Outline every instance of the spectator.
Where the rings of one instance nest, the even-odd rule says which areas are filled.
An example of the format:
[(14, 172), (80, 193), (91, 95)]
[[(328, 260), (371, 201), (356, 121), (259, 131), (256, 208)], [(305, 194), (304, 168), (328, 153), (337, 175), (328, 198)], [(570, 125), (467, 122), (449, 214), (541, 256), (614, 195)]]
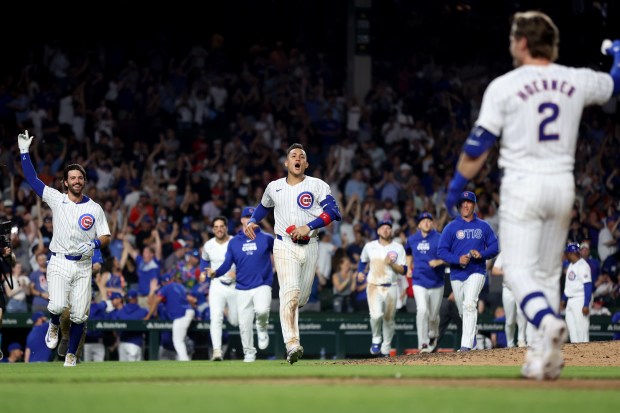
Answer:
[(24, 354), (22, 346), (18, 342), (14, 342), (9, 345), (7, 349), (9, 354), (3, 358), (0, 362), (7, 363), (14, 363), (21, 362)]
[(618, 248), (616, 239), (614, 235), (620, 222), (615, 216), (608, 216), (605, 220), (605, 225), (599, 233), (598, 249), (598, 254), (601, 262), (605, 262), (608, 257), (616, 252)]
[[(12, 269), (12, 273), (7, 275), (4, 279), (4, 283), (3, 287), (7, 297), (9, 298), (6, 308), (6, 313), (27, 313), (28, 309), (27, 296), (30, 295), (30, 279), (23, 271), (21, 263), (16, 262)], [(11, 280), (9, 285), (8, 280)], [(11, 284), (13, 288), (10, 287)]]
[(333, 287), (333, 311), (337, 313), (345, 312), (350, 313), (354, 311), (353, 295), (356, 285), (356, 279), (355, 268), (349, 257), (346, 255), (339, 257), (337, 270), (330, 276)]

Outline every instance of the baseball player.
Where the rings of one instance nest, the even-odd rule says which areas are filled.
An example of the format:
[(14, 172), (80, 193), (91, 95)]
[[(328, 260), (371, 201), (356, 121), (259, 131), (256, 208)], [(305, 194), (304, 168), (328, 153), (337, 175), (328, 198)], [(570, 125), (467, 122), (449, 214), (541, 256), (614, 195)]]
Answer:
[(27, 337), (26, 341), (26, 345), (24, 353), (24, 362), (28, 363), (31, 362), (49, 362), (51, 355), (51, 350), (45, 345), (45, 337), (48, 327), (48, 320), (42, 312), (34, 312), (31, 317), (33, 324), (32, 328)]
[(276, 237), (273, 252), (279, 287), (280, 315), (283, 337), (287, 352), (287, 361), (292, 364), (298, 361), (303, 354), (303, 348), (300, 343), (298, 321), (299, 307), (305, 305), (309, 298), (316, 271), (318, 256), (318, 229), (327, 225), (335, 220), (341, 220), (341, 215), (336, 201), (331, 194), (330, 186), (320, 179), (304, 175), (308, 165), (306, 152), (301, 144), (295, 143), (287, 149), (287, 157), (284, 164), (287, 170), (287, 176), (270, 182), (244, 231), (249, 238), (254, 240), (256, 236), (255, 231), (257, 225), (268, 213), (270, 208), (274, 208), (275, 228)]
[[(208, 273), (211, 278), (224, 276), (234, 263), (236, 267), (236, 284), (240, 334), (244, 353), (244, 362), (254, 362), (256, 358), (256, 349), (253, 344), (253, 332), (252, 323), (256, 313), (256, 326), (259, 349), (265, 350), (270, 342), (267, 328), (271, 303), (271, 287), (273, 280), (273, 269), (271, 255), (273, 251), (274, 238), (256, 228), (254, 239), (249, 239), (242, 230), (229, 242), (224, 262), (217, 270), (209, 269)], [(241, 223), (245, 229), (254, 211), (253, 207), (244, 207), (241, 216)]]
[(63, 186), (68, 190), (65, 194), (45, 185), (37, 176), (29, 155), (29, 148), (33, 138), (26, 131), (18, 136), (18, 144), (21, 155), (21, 165), (27, 181), (39, 197), (51, 207), (54, 223), (54, 233), (49, 247), (52, 253), (47, 270), (50, 322), (46, 342), (49, 348), (54, 349), (58, 343), (60, 316), (65, 307), (71, 306), (70, 318), (71, 322), (68, 351), (65, 357), (64, 367), (72, 367), (76, 365), (76, 353), (88, 315), (91, 295), (90, 290), (93, 250), (105, 247), (109, 244), (111, 236), (107, 221), (101, 206), (83, 194), (86, 181), (86, 174), (82, 165), (74, 164), (66, 166), (63, 171)]
[(513, 16), (510, 34), (510, 51), (516, 68), (491, 82), (484, 94), (479, 117), (464, 146), (446, 198), (446, 207), (451, 211), (463, 188), (482, 168), (492, 147), (501, 135), (498, 163), (503, 172), (500, 195), (500, 231), (502, 235), (503, 263), (506, 280), (529, 322), (536, 327), (536, 334), (528, 338), (528, 352), (521, 372), (523, 377), (541, 380), (558, 378), (563, 368), (562, 344), (567, 338), (567, 326), (559, 315), (562, 240), (566, 240), (575, 196), (574, 167), (576, 143), (583, 107), (593, 104), (604, 104), (611, 96), (620, 93), (620, 41), (606, 42), (601, 50), (615, 59), (609, 74), (585, 68), (570, 68), (553, 63), (558, 57), (559, 30), (548, 16), (538, 11), (518, 12)]
[(591, 269), (587, 262), (581, 257), (579, 244), (575, 243), (569, 243), (566, 247), (565, 252), (568, 259), (569, 263), (566, 273), (565, 285), (561, 303), (561, 309), (566, 311), (565, 318), (571, 343), (585, 342), (589, 342), (589, 328), (590, 322), (589, 318), (592, 293)]
[[(107, 316), (111, 320), (144, 320), (148, 313), (147, 310), (142, 307), (138, 304), (138, 292), (135, 290), (130, 290), (125, 298), (127, 302), (123, 305), (123, 298), (121, 294), (116, 292), (111, 294), (111, 300), (114, 310)], [(134, 331), (121, 331), (119, 338), (120, 343), (118, 349), (119, 361), (128, 362), (143, 361), (143, 352), (144, 336), (142, 332)]]
[[(164, 302), (166, 312), (172, 321), (172, 341), (177, 354), (177, 361), (190, 361), (186, 342), (187, 332), (195, 314), (194, 310), (190, 305), (187, 299), (187, 294), (184, 286), (178, 283), (174, 282), (170, 274), (164, 274), (161, 278), (161, 286), (151, 303), (150, 310), (144, 319), (147, 320), (154, 314), (159, 304)], [(156, 283), (152, 282), (152, 292)]]
[[(212, 281), (209, 289), (209, 309), (211, 318), (210, 325), (210, 335), (213, 348), (212, 361), (223, 361), (222, 342), (222, 334), (225, 309), (227, 309), (227, 319), (230, 324), (234, 326), (238, 325), (239, 321), (236, 298), (237, 294), (235, 287), (235, 272), (234, 265), (230, 271), (222, 276), (217, 278)], [(208, 240), (203, 246), (200, 264), (201, 275), (201, 279), (205, 279), (207, 267), (216, 270), (221, 266), (224, 261), (228, 245), (232, 237), (227, 233), (228, 223), (227, 217), (219, 216), (213, 219), (213, 231), (214, 237)]]
[[(504, 310), (505, 322), (504, 330), (506, 337), (506, 345), (509, 349), (515, 346), (514, 337), (515, 339), (515, 327), (517, 327), (518, 338), (517, 343), (518, 347), (526, 347), (526, 333), (527, 321), (521, 309), (517, 304), (515, 300), (514, 295), (504, 279), (502, 286), (502, 305)], [(494, 262), (491, 271), (491, 276), (503, 276), (504, 274), (502, 267), (503, 263), (502, 254), (500, 251)]]
[(498, 240), (491, 226), (485, 221), (477, 217), (475, 210), (477, 202), (476, 196), (473, 192), (465, 191), (460, 196), (457, 205), (460, 211), (460, 216), (446, 226), (441, 235), (438, 247), (438, 254), (441, 259), (450, 265), (450, 278), (456, 304), (463, 322), (460, 351), (468, 351), (474, 348), (474, 343), (476, 332), (478, 311), (477, 307), (479, 296), (486, 279), (486, 260), (495, 257), (499, 251)]
[(416, 304), (416, 321), (418, 341), (418, 348), (421, 353), (430, 353), (435, 349), (439, 335), (440, 310), (443, 297), (444, 283), (445, 262), (438, 258), (437, 251), (440, 235), (433, 227), (433, 216), (428, 212), (423, 212), (418, 218), (418, 231), (407, 239), (405, 249), (407, 256), (409, 270), (407, 276), (412, 278), (414, 295)]
[(370, 350), (371, 354), (389, 356), (391, 348), (391, 343), (395, 330), (395, 318), (398, 289), (396, 283), (399, 276), (407, 273), (405, 248), (400, 244), (393, 241), (392, 221), (388, 220), (378, 222), (377, 231), (378, 239), (366, 243), (362, 250), (358, 267), (358, 272), (364, 274), (368, 269), (367, 280), (367, 297), (369, 309), (372, 338)]

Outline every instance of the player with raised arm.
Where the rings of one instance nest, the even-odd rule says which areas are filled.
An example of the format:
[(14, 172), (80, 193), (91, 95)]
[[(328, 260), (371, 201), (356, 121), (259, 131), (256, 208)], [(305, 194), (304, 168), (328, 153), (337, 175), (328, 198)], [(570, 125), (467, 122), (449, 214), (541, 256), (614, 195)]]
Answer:
[(252, 240), (256, 238), (255, 230), (258, 222), (265, 218), (270, 208), (274, 208), (275, 227), (276, 239), (274, 243), (273, 253), (280, 290), (280, 319), (284, 341), (287, 352), (287, 361), (292, 364), (298, 361), (303, 354), (303, 348), (300, 343), (298, 320), (299, 310), (309, 299), (315, 275), (318, 257), (318, 229), (327, 225), (335, 220), (341, 220), (341, 214), (336, 201), (331, 194), (330, 186), (320, 179), (304, 175), (308, 165), (306, 152), (301, 144), (295, 143), (288, 148), (284, 165), (287, 169), (287, 176), (270, 182), (265, 190), (262, 200), (255, 210), (244, 232)]
[(54, 233), (49, 247), (52, 253), (47, 269), (50, 321), (46, 341), (47, 346), (52, 349), (58, 345), (60, 316), (66, 306), (71, 305), (70, 316), (71, 323), (68, 348), (64, 363), (65, 367), (75, 367), (77, 360), (77, 351), (85, 323), (88, 318), (91, 298), (91, 290), (92, 258), (94, 250), (106, 247), (110, 243), (111, 235), (105, 215), (101, 206), (83, 194), (86, 180), (85, 168), (78, 164), (67, 165), (63, 171), (63, 185), (68, 193), (62, 193), (55, 189), (45, 185), (37, 176), (29, 154), (30, 145), (33, 138), (26, 131), (18, 136), (18, 142), (22, 168), (27, 181), (39, 197), (51, 207), (54, 224)]
[[(239, 322), (237, 307), (235, 283), (235, 265), (225, 274), (212, 280), (209, 290), (210, 326), (210, 334), (213, 350), (212, 361), (223, 361), (222, 340), (222, 335), (224, 315), (227, 307), (227, 320), (232, 326), (237, 326)], [(214, 236), (205, 243), (202, 249), (200, 265), (201, 275), (206, 276), (208, 268), (217, 270), (224, 261), (229, 242), (232, 238), (228, 233), (228, 219), (222, 215), (213, 219), (213, 232)]]
[(485, 91), (479, 116), (463, 147), (446, 199), (447, 209), (452, 211), (463, 188), (480, 171), (496, 141), (501, 135), (498, 163), (503, 172), (500, 195), (500, 229), (506, 279), (527, 319), (536, 328), (534, 337), (528, 337), (528, 350), (522, 370), (522, 377), (540, 380), (559, 378), (563, 367), (562, 345), (567, 339), (567, 326), (559, 315), (562, 248), (567, 236), (575, 195), (574, 168), (576, 144), (583, 107), (593, 104), (603, 104), (620, 92), (620, 41), (608, 42), (603, 49), (604, 54), (613, 56), (613, 66), (609, 74), (585, 68), (571, 68), (554, 63), (558, 56), (559, 30), (548, 16), (538, 11), (518, 12), (513, 16), (510, 33), (510, 51), (515, 69), (493, 80)]

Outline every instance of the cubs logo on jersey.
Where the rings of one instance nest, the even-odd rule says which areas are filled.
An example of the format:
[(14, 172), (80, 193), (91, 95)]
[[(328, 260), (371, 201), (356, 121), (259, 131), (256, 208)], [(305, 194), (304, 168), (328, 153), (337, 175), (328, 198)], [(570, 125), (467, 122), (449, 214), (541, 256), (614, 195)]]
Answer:
[(395, 251), (389, 251), (387, 254), (388, 258), (393, 262), (397, 262), (396, 261), (398, 257), (398, 253)]
[(461, 240), (466, 239), (481, 239), (483, 236), (482, 230), (478, 228), (474, 229), (472, 229), (458, 230), (455, 235), (457, 239)]
[(78, 224), (81, 229), (85, 231), (86, 231), (90, 230), (93, 226), (95, 222), (95, 217), (91, 214), (87, 213), (82, 215), (78, 218)]
[(425, 240), (423, 241), (421, 241), (417, 246), (417, 251), (418, 251), (425, 254), (429, 251), (430, 251), (430, 244)]
[(576, 276), (576, 274), (572, 271), (571, 271), (567, 274), (567, 278), (572, 281), (575, 280)]
[(300, 193), (297, 198), (297, 203), (300, 208), (305, 209), (310, 209), (312, 206), (314, 201), (314, 197), (312, 193), (306, 191), (301, 193)]

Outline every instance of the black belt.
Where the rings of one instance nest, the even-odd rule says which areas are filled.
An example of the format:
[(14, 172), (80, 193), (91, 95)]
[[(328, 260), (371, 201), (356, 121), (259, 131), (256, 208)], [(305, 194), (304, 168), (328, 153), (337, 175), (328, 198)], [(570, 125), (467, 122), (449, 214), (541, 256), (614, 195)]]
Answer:
[(390, 287), (394, 284), (390, 283), (386, 283), (384, 284), (380, 284), (380, 286), (385, 287)]
[[(299, 240), (290, 238), (291, 242), (292, 242), (299, 245), (306, 245), (310, 243), (311, 238), (309, 236), (307, 239), (303, 239)], [(280, 240), (283, 240), (283, 237), (280, 235), (276, 235), (276, 238)]]
[[(82, 255), (72, 256), (74, 255), (59, 255), (61, 256), (68, 260), (75, 261), (79, 261), (82, 259)], [(53, 257), (58, 255), (54, 252), (52, 252)]]
[(230, 286), (232, 284), (232, 280), (231, 282), (227, 282), (220, 280), (220, 283), (226, 286)]

